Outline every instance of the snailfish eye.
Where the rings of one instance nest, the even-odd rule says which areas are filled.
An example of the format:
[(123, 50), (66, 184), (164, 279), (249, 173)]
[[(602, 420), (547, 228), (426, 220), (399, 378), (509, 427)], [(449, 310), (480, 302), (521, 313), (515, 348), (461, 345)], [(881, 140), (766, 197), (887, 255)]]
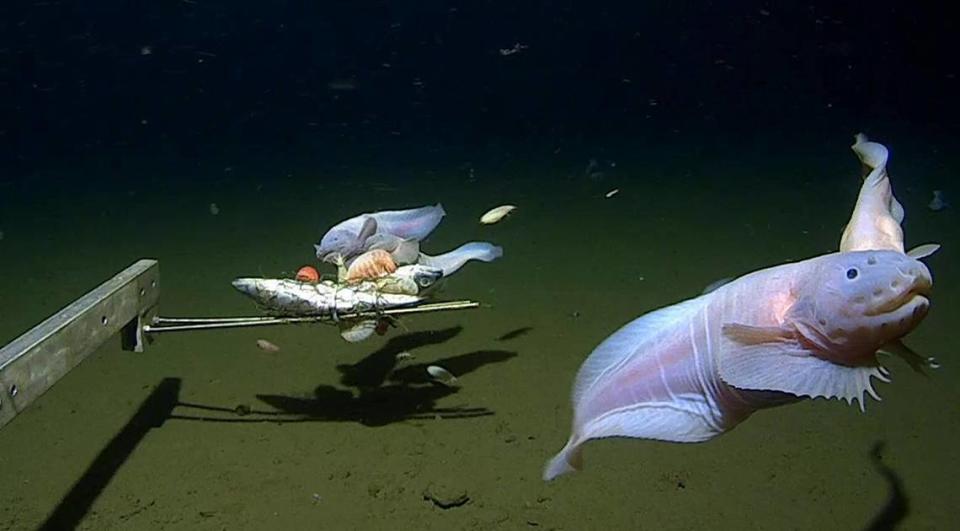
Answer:
[(851, 268), (846, 271), (846, 277), (851, 280), (857, 278), (857, 277), (859, 273), (857, 269), (855, 268)]

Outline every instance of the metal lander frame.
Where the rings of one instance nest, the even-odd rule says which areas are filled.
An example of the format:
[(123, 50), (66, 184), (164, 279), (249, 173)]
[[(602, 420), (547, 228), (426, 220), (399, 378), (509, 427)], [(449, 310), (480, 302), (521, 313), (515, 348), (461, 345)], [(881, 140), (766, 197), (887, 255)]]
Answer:
[[(109, 339), (119, 333), (123, 350), (142, 353), (155, 334), (184, 331), (305, 323), (336, 322), (333, 316), (282, 317), (166, 318), (157, 315), (160, 292), (159, 261), (152, 259), (141, 259), (102, 284), (76, 300), (0, 349), (0, 429)], [(339, 320), (346, 319), (478, 308), (479, 302), (461, 300), (337, 316)]]

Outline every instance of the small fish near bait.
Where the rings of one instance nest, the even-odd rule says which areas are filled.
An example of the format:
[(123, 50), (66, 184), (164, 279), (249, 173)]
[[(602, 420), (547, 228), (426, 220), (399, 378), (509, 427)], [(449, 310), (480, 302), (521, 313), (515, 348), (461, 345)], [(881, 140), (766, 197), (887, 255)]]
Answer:
[(449, 387), (457, 386), (458, 381), (457, 377), (444, 368), (436, 365), (431, 365), (426, 368), (427, 373), (429, 374), (433, 381)]
[(277, 345), (265, 339), (258, 339), (256, 342), (256, 346), (261, 350), (265, 352), (271, 353), (275, 353), (280, 351), (280, 347)]
[(503, 205), (492, 209), (483, 214), (480, 219), (480, 223), (485, 225), (494, 224), (500, 221), (517, 208), (515, 205)]

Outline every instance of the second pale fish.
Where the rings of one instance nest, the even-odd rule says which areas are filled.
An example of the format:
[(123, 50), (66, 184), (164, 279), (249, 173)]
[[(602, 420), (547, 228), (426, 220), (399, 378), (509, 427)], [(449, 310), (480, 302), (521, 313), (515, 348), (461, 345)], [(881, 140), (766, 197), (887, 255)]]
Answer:
[(517, 208), (515, 205), (503, 205), (498, 207), (497, 207), (490, 210), (481, 216), (480, 221), (481, 224), (493, 224), (499, 222), (511, 212)]

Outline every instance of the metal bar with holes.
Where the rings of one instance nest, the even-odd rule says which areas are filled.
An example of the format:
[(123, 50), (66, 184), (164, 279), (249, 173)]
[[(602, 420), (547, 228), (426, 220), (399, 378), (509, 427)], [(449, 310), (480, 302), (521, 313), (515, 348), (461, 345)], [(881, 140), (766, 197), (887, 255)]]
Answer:
[(142, 259), (78, 299), (0, 349), (0, 427), (5, 425), (116, 333), (120, 332), (123, 349), (140, 352), (144, 349), (144, 325), (152, 319), (159, 297), (159, 265), (156, 260)]
[(124, 350), (143, 352), (146, 339), (157, 333), (308, 323), (322, 323), (333, 324), (344, 319), (357, 319), (476, 308), (480, 303), (468, 300), (437, 302), (414, 306), (346, 314), (336, 317), (331, 315), (271, 317), (165, 318), (156, 315), (159, 296), (159, 263), (155, 260), (143, 258), (0, 349), (0, 427), (5, 425), (116, 333), (121, 333), (121, 344)]

